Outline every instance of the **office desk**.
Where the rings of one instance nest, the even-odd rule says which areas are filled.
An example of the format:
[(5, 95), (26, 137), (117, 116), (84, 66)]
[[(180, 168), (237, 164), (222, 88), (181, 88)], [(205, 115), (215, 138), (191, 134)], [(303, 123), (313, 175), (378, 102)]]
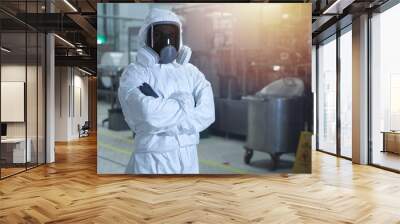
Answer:
[(25, 138), (8, 138), (4, 139), (1, 139), (1, 155), (2, 159), (5, 159), (6, 163), (20, 163), (31, 162), (31, 145), (32, 143), (30, 138), (27, 138), (27, 143), (26, 152), (25, 149)]
[(398, 154), (400, 154), (400, 132), (389, 131), (387, 132), (382, 132), (383, 134), (383, 151), (381, 152), (390, 152)]

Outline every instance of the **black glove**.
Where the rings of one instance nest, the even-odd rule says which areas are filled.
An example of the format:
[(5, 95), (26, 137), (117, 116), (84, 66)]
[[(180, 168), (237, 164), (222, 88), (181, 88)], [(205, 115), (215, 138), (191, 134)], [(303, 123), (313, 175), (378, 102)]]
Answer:
[(138, 87), (143, 94), (147, 96), (151, 96), (155, 98), (158, 98), (158, 96), (154, 91), (150, 85), (146, 83), (143, 83), (142, 85)]

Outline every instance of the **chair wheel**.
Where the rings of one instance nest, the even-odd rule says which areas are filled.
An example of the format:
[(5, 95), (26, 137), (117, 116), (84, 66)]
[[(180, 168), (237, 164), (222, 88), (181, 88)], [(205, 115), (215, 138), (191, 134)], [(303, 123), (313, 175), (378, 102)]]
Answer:
[(246, 149), (245, 155), (244, 156), (244, 160), (245, 164), (250, 164), (251, 159), (253, 155), (253, 150), (249, 149)]
[(272, 161), (272, 165), (271, 170), (275, 170), (277, 169), (279, 165), (280, 159), (281, 154), (272, 154), (274, 153), (270, 154), (271, 156)]

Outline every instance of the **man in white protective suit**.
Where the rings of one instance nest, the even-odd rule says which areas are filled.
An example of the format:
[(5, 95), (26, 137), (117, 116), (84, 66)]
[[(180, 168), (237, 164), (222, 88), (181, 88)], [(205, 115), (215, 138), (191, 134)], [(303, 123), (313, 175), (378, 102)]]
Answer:
[(129, 65), (122, 74), (118, 93), (124, 116), (131, 130), (135, 133), (134, 146), (135, 151), (132, 156), (126, 172), (138, 174), (199, 174), (199, 164), (197, 152), (197, 146), (199, 142), (199, 133), (213, 123), (215, 119), (214, 100), (211, 86), (202, 73), (193, 65), (189, 61), (191, 54), (190, 48), (182, 44), (182, 25), (177, 15), (168, 10), (153, 9), (147, 17), (139, 32), (138, 36), (141, 47), (137, 53), (136, 62)]

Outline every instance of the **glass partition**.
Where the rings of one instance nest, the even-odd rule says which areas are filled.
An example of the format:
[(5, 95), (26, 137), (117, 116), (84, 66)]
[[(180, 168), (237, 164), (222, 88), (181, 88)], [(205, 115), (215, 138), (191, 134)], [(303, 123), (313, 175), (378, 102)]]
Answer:
[(0, 178), (4, 178), (11, 175), (21, 172), (45, 162), (45, 60), (46, 56), (45, 49), (45, 35), (34, 28), (15, 18), (24, 16), (26, 12), (31, 13), (40, 13), (44, 12), (44, 1), (36, 1), (32, 2), (22, 1), (0, 1), (0, 7), (12, 11), (16, 14), (6, 14), (0, 11), (0, 45), (1, 49), (0, 66), (0, 87), (1, 91), (0, 103), (1, 136), (0, 153)]
[(31, 162), (31, 151), (26, 149), (26, 135), (27, 131), (26, 120), (25, 100), (26, 94), (26, 79), (27, 69), (26, 62), (27, 58), (26, 37), (26, 32), (16, 32), (4, 33), (1, 34), (1, 80), (1, 120), (2, 128), (1, 151), (1, 175), (4, 177), (26, 170), (26, 162)]

